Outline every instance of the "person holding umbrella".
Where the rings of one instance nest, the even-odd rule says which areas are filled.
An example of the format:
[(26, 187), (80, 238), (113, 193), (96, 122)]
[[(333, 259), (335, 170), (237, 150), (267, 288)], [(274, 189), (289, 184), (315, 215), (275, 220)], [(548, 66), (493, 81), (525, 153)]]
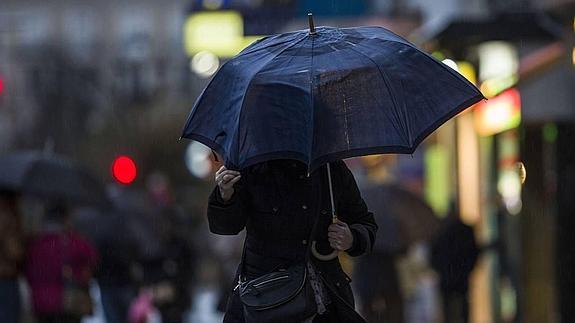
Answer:
[[(459, 74), (394, 33), (380, 27), (337, 28), (315, 27), (310, 13), (310, 29), (270, 36), (255, 42), (222, 66), (194, 104), (183, 130), (182, 137), (202, 142), (221, 156), (225, 166), (216, 173), (217, 187), (209, 198), (208, 217), (211, 231), (220, 234), (236, 234), (245, 227), (247, 235), (237, 288), (230, 300), (225, 322), (301, 322), (313, 316), (315, 321), (340, 322), (364, 321), (353, 309), (353, 301), (336, 257), (339, 250), (354, 256), (370, 251), (378, 228), (359, 194), (355, 180), (341, 160), (366, 155), (392, 153), (412, 154), (421, 142), (444, 122), (484, 98), (480, 91)], [(308, 309), (310, 292), (318, 308)], [(306, 247), (296, 251), (295, 241)]]
[[(308, 239), (316, 221), (315, 232), (311, 234), (320, 254), (326, 254), (334, 250), (346, 252), (351, 256), (358, 256), (370, 251), (375, 239), (377, 228), (373, 216), (362, 199), (352, 174), (343, 162), (333, 163), (331, 173), (339, 212), (338, 219), (332, 224), (329, 193), (326, 189), (328, 180), (324, 167), (308, 175), (306, 165), (298, 161), (285, 159), (259, 163), (241, 172), (230, 170), (223, 165), (215, 175), (216, 186), (209, 199), (208, 218), (211, 232), (219, 234), (237, 234), (246, 227), (247, 232), (242, 267), (238, 274), (252, 280), (277, 268), (304, 261), (310, 243)], [(309, 267), (314, 274), (320, 276), (314, 281), (318, 308), (313, 322), (364, 322), (354, 310), (354, 298), (349, 284), (350, 280), (343, 271), (337, 257), (324, 262), (312, 256)], [(243, 310), (237, 289), (230, 297), (224, 322), (244, 322)]]

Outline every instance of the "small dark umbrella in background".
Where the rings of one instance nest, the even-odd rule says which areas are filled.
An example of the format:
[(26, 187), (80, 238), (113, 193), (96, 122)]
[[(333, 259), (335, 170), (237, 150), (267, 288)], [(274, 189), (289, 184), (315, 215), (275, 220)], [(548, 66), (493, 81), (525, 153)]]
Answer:
[(33, 151), (24, 151), (11, 153), (0, 157), (0, 188), (32, 195), (43, 198), (61, 201), (67, 203), (78, 203), (104, 207), (109, 205), (103, 185), (96, 178), (80, 165), (60, 156)]
[[(370, 209), (376, 210), (377, 221), (386, 222), (381, 224), (379, 229), (389, 227), (384, 223), (397, 223), (397, 228), (400, 232), (390, 233), (389, 238), (383, 232), (377, 239), (375, 248), (377, 248), (377, 244), (390, 245), (395, 245), (407, 247), (419, 241), (430, 241), (439, 228), (440, 222), (433, 210), (421, 197), (395, 184), (387, 184), (383, 185), (370, 187), (362, 190), (363, 196)], [(385, 241), (393, 238), (398, 239), (398, 241)]]

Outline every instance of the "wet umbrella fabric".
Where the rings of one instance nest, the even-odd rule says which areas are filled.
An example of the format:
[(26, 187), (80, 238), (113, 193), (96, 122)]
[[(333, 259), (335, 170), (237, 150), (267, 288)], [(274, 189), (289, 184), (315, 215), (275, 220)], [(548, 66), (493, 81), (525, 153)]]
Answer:
[(313, 35), (306, 30), (267, 37), (253, 44), (222, 66), (196, 102), (185, 125), (182, 136), (205, 144), (222, 155), (228, 167), (240, 169), (259, 162), (274, 159), (298, 159), (313, 169), (324, 163), (355, 156), (384, 153), (412, 153), (423, 139), (447, 120), (483, 98), (482, 94), (459, 74), (400, 37), (382, 27), (333, 28), (320, 26)]
[(109, 203), (106, 197), (104, 188), (100, 182), (84, 169), (78, 165), (61, 157), (45, 155), (38, 152), (17, 152), (0, 157), (0, 189), (17, 191), (46, 198), (63, 200), (65, 202), (97, 205), (106, 207)]

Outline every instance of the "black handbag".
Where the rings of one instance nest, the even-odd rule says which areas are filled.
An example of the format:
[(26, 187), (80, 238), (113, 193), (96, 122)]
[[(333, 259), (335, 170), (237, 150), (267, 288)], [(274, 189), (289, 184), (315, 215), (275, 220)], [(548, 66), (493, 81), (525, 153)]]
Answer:
[(312, 317), (317, 311), (317, 305), (315, 299), (314, 292), (307, 277), (307, 268), (305, 263), (300, 263), (289, 267), (285, 269), (280, 269), (252, 280), (239, 283), (239, 292), (240, 298), (243, 304), (245, 321), (251, 323), (262, 323), (301, 322), (308, 318)]

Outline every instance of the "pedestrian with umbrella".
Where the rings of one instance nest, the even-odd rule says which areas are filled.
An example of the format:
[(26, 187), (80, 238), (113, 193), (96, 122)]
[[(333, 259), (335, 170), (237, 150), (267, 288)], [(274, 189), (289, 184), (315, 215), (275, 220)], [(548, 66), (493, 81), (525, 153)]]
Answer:
[(92, 245), (80, 234), (73, 229), (70, 222), (70, 205), (81, 204), (107, 206), (107, 201), (103, 187), (92, 175), (77, 164), (61, 157), (29, 151), (11, 153), (0, 158), (0, 167), (3, 171), (0, 175), (0, 188), (38, 197), (44, 201), (44, 211), (41, 215), (41, 228), (29, 241), (24, 258), (24, 271), (30, 290), (33, 310), (39, 323), (68, 323), (80, 322), (83, 316), (92, 314), (92, 301), (89, 291), (89, 284), (97, 262), (96, 252)]
[(208, 211), (210, 230), (217, 234), (236, 234), (245, 228), (247, 233), (242, 260), (238, 272), (238, 284), (230, 299), (224, 322), (364, 322), (354, 309), (353, 295), (337, 257), (339, 251), (356, 257), (370, 251), (374, 242), (377, 226), (362, 198), (352, 175), (341, 159), (357, 156), (382, 153), (412, 153), (420, 142), (446, 120), (483, 98), (478, 90), (458, 74), (388, 30), (378, 27), (345, 28), (315, 27), (310, 15), (310, 29), (267, 37), (251, 45), (223, 66), (195, 103), (185, 126), (182, 137), (199, 141), (213, 149), (225, 164), (216, 174), (216, 187), (210, 197)]

